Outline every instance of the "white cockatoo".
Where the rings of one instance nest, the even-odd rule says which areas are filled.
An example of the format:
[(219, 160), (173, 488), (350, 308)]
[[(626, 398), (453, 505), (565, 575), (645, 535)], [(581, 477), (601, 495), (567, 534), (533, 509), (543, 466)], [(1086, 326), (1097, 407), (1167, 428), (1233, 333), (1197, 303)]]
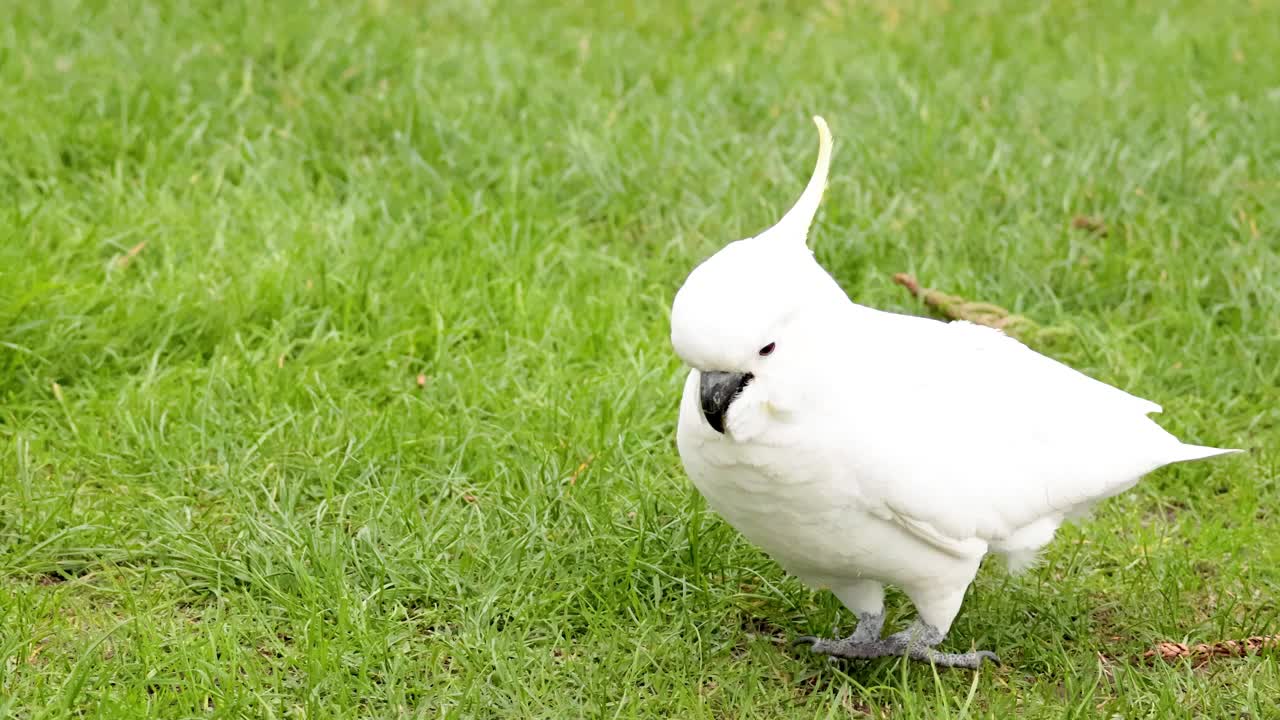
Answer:
[[(818, 653), (847, 658), (905, 656), (942, 665), (976, 668), (993, 652), (945, 653), (934, 649), (944, 638), (986, 553), (1003, 554), (1014, 570), (1030, 565), (1064, 521), (1135, 485), (1142, 476), (1167, 464), (1204, 458), (1236, 451), (1184, 444), (1147, 417), (1161, 407), (1072, 370), (990, 327), (889, 313), (853, 303), (807, 248), (806, 238), (826, 185), (832, 142), (826, 122), (815, 116), (821, 142), (816, 167), (802, 196), (777, 224), (755, 237), (733, 242), (694, 269), (676, 295), (670, 316), (674, 351), (690, 366), (679, 414), (677, 442), (685, 470), (712, 509), (789, 571), (812, 587), (830, 589), (859, 620), (854, 634), (844, 639), (799, 638)], [(882, 638), (884, 584), (900, 587), (917, 609), (918, 619), (905, 631)]]

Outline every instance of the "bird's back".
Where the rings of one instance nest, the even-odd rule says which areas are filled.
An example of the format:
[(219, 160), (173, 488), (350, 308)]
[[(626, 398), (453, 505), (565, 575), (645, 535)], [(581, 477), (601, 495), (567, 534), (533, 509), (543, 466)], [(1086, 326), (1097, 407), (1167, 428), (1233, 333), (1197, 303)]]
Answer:
[(1182, 444), (1148, 417), (1160, 406), (1091, 378), (1034, 351), (997, 330), (968, 323), (945, 323), (855, 307), (848, 331), (849, 395), (837, 406), (845, 409), (840, 437), (827, 436), (829, 442), (842, 444), (852, 479), (868, 497), (881, 503), (879, 510), (956, 541), (979, 538), (996, 544), (1043, 518), (1064, 516), (1132, 486), (1145, 474), (1163, 465), (1231, 451)]

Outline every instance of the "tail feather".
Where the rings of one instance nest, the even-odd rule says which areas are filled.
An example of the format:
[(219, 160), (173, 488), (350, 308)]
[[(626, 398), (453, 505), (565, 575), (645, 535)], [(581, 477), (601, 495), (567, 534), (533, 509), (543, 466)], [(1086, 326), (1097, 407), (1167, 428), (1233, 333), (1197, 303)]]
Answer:
[(1241, 449), (1227, 449), (1181, 443), (1175, 448), (1167, 462), (1173, 463), (1194, 461), (1222, 455), (1245, 452)]

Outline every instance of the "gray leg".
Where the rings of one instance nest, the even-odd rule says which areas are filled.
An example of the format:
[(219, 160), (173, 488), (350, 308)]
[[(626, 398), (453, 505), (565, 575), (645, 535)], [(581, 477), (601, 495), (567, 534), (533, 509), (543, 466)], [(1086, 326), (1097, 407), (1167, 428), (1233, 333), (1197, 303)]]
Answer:
[[(987, 651), (974, 651), (967, 653), (945, 653), (933, 649), (945, 637), (937, 629), (918, 620), (907, 630), (880, 639), (878, 626), (874, 637), (868, 637), (869, 633), (862, 633), (864, 621), (861, 617), (858, 629), (850, 638), (838, 639), (827, 639), (807, 636), (796, 639), (795, 644), (808, 644), (813, 652), (839, 658), (856, 659), (868, 659), (893, 656), (900, 656), (944, 667), (978, 668), (985, 658), (999, 665), (999, 659), (994, 653)], [(884, 618), (882, 614), (878, 619), (881, 626)]]
[[(878, 581), (867, 579), (860, 579), (841, 583), (833, 583), (833, 592), (850, 611), (858, 618), (858, 624), (850, 640), (854, 642), (866, 642), (880, 639), (884, 623), (884, 585)], [(837, 633), (833, 631), (833, 637), (838, 637)]]
[(884, 622), (884, 613), (882, 609), (879, 613), (858, 613), (859, 621), (853, 633), (848, 639), (853, 642), (860, 643), (875, 641), (881, 638)]

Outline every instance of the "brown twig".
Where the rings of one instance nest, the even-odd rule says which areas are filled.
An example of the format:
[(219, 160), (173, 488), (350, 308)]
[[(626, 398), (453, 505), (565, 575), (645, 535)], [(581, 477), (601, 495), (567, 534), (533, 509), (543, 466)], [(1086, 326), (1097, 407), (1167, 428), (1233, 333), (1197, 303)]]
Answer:
[(1258, 654), (1269, 649), (1280, 649), (1280, 635), (1250, 637), (1243, 640), (1229, 640), (1212, 643), (1203, 643), (1190, 646), (1184, 643), (1168, 642), (1158, 643), (1156, 647), (1143, 653), (1142, 659), (1149, 664), (1154, 662), (1158, 659), (1167, 662), (1177, 662), (1188, 658), (1194, 667), (1201, 667), (1217, 658), (1239, 658)]
[(130, 248), (127, 252), (116, 258), (116, 266), (122, 269), (128, 266), (133, 259), (146, 247), (147, 241), (141, 241)]
[(589, 468), (596, 455), (592, 454), (580, 463), (570, 476), (569, 481), (569, 485), (575, 485), (580, 475)]
[(1011, 335), (1019, 336), (1037, 331), (1039, 326), (1024, 316), (1012, 314), (1005, 308), (986, 302), (970, 301), (958, 296), (931, 289), (921, 287), (915, 277), (906, 273), (898, 273), (893, 276), (894, 281), (905, 288), (928, 306), (944, 316), (953, 320), (962, 320), (999, 329)]

